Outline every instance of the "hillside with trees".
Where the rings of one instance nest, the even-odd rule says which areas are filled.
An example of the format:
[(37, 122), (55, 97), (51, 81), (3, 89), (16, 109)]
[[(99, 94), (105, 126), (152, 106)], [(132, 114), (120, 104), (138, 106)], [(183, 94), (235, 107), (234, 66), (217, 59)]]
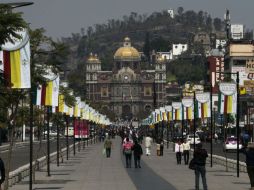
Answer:
[[(152, 50), (159, 51), (170, 51), (173, 43), (187, 43), (189, 46), (189, 52), (183, 56), (195, 54), (200, 58), (193, 57), (190, 59), (184, 59), (176, 60), (177, 64), (168, 65), (168, 75), (173, 74), (176, 79), (181, 83), (183, 83), (187, 80), (199, 81), (203, 79), (204, 67), (204, 51), (201, 45), (193, 42), (194, 35), (198, 32), (215, 33), (221, 33), (224, 29), (224, 24), (222, 20), (218, 18), (213, 18), (206, 12), (202, 11), (196, 12), (192, 10), (185, 11), (182, 7), (179, 7), (176, 12), (174, 17), (172, 19), (167, 11), (155, 12), (149, 15), (145, 14), (141, 15), (137, 13), (133, 12), (128, 16), (123, 16), (122, 19), (110, 19), (107, 23), (91, 26), (86, 29), (82, 28), (80, 33), (73, 33), (71, 37), (67, 38), (62, 38), (62, 41), (70, 47), (71, 53), (69, 59), (69, 63), (66, 67), (69, 72), (68, 77), (71, 87), (83, 94), (81, 86), (84, 86), (84, 75), (81, 74), (85, 72), (85, 61), (90, 52), (98, 54), (101, 60), (103, 70), (111, 70), (112, 66), (114, 53), (122, 44), (124, 37), (128, 36), (132, 41), (133, 46), (146, 55), (142, 60), (143, 61), (142, 65), (145, 67), (149, 65), (149, 55)], [(190, 64), (192, 69), (187, 70), (190, 74), (185, 72), (185, 77), (181, 77), (183, 74), (179, 71), (179, 67), (189, 67)], [(185, 78), (187, 73), (188, 78)]]

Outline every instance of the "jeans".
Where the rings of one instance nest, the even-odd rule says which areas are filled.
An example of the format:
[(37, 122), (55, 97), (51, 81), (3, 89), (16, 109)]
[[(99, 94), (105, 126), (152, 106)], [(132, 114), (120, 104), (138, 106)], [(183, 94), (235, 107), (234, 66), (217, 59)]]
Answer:
[(106, 148), (106, 157), (110, 157), (111, 153), (111, 148)]
[(176, 152), (176, 154), (177, 164), (181, 164), (182, 154), (181, 152)]
[(195, 174), (195, 189), (198, 190), (199, 190), (199, 179), (201, 173), (201, 176), (203, 184), (203, 190), (207, 190), (206, 174), (206, 171), (205, 166), (196, 165)]
[(254, 166), (247, 166), (247, 172), (250, 180), (251, 186), (252, 187), (254, 187)]
[(184, 150), (183, 154), (185, 163), (187, 165), (189, 162), (189, 150)]
[(140, 169), (141, 165), (140, 167), (140, 162), (141, 156), (139, 155), (134, 155), (134, 160), (135, 168), (139, 167)]
[(132, 154), (126, 154), (125, 152), (126, 164), (126, 168), (131, 168), (131, 160)]

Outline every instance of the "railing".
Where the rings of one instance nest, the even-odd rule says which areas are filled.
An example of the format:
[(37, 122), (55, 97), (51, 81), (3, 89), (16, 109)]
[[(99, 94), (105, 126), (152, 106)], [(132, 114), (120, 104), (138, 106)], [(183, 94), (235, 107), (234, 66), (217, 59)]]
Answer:
[[(9, 173), (9, 179), (8, 183), (9, 187), (10, 187), (18, 183), (24, 179), (25, 177), (29, 176), (29, 174), (30, 164), (25, 164), (27, 165), (22, 166), (15, 170)], [(37, 171), (44, 167), (47, 163), (47, 157), (45, 156), (42, 157), (33, 162), (33, 165)], [(50, 154), (50, 158), (51, 162), (55, 161), (57, 158), (57, 152), (55, 152)], [(66, 146), (65, 148), (63, 148), (59, 151), (63, 154), (61, 155), (66, 155), (66, 148), (67, 150)], [(94, 144), (92, 143), (96, 141), (94, 139), (89, 139), (90, 144)], [(72, 149), (73, 150), (74, 145), (73, 144), (69, 146), (71, 152)], [(79, 142), (77, 142), (74, 144), (78, 146)]]

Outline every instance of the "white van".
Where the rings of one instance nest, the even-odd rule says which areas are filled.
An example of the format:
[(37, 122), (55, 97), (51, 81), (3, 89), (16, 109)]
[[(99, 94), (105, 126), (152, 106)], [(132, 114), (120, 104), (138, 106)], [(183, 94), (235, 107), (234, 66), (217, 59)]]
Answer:
[[(189, 142), (192, 146), (194, 143), (194, 134), (190, 134), (192, 135), (187, 135), (187, 139), (186, 137), (187, 142)], [(196, 134), (195, 137), (195, 144), (197, 144), (201, 143), (199, 136)]]
[[(68, 136), (69, 136), (73, 137), (74, 133), (74, 128), (71, 126), (69, 126), (68, 129)], [(67, 136), (67, 126), (65, 129), (65, 136)]]

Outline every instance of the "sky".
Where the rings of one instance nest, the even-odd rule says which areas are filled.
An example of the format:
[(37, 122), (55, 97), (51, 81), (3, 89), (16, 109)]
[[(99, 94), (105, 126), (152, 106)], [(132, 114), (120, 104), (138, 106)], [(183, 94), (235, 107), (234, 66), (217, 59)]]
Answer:
[[(42, 27), (46, 29), (47, 33), (46, 34), (56, 39), (58, 38), (71, 36), (71, 33), (79, 33), (82, 28), (86, 28), (95, 24), (101, 24), (112, 18), (117, 19), (121, 19), (124, 15), (128, 15), (132, 12), (136, 12), (139, 14), (149, 14), (156, 11), (160, 11), (170, 9), (174, 9), (176, 12), (178, 7), (182, 7), (186, 10), (192, 10), (197, 11), (202, 10), (209, 13), (213, 18), (218, 17), (222, 19), (226, 9), (229, 9), (231, 17), (231, 24), (244, 24), (249, 29), (254, 29), (254, 0), (178, 0), (24, 0), (34, 2), (31, 6), (16, 9), (15, 11), (23, 12), (23, 18), (30, 24), (33, 29)], [(20, 0), (0, 0), (1, 3), (18, 2), (23, 2)]]

